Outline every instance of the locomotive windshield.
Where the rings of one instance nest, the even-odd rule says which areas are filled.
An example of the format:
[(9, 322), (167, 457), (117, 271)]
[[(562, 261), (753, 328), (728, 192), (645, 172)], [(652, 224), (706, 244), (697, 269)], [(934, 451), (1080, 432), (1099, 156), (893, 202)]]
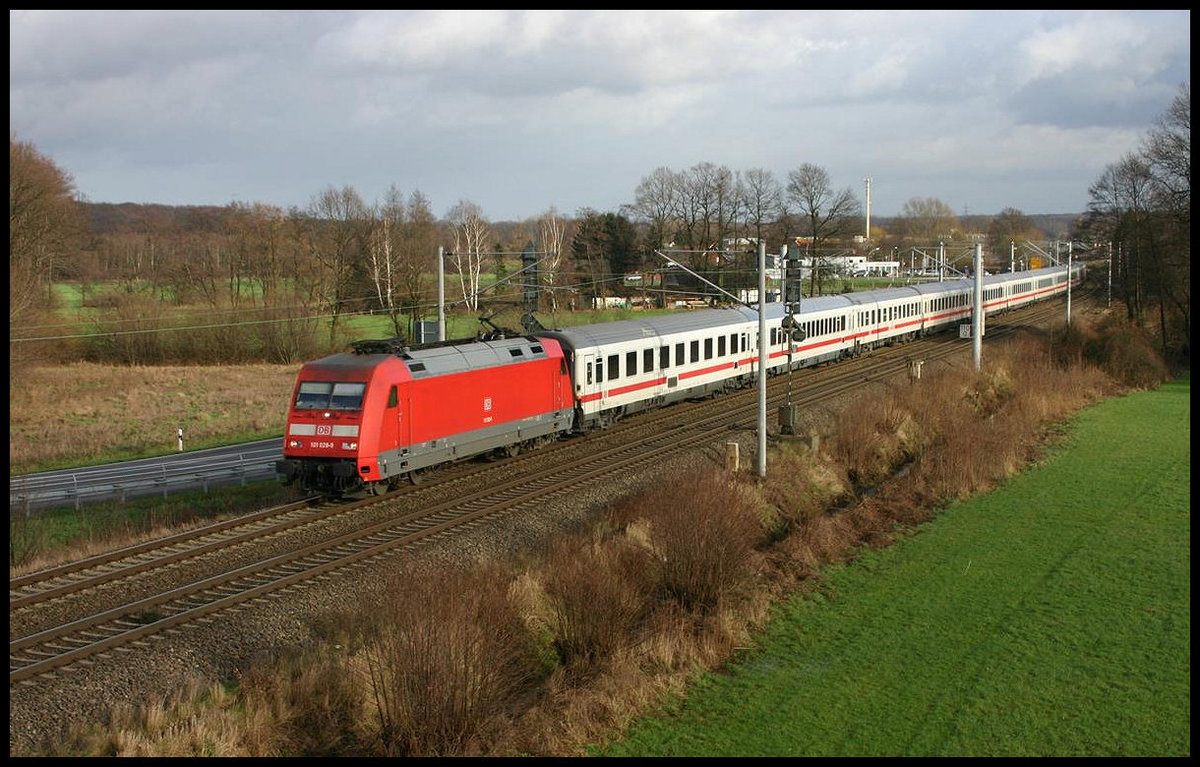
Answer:
[(361, 409), (366, 383), (326, 382), (301, 382), (295, 405), (296, 409), (330, 409), (353, 410)]

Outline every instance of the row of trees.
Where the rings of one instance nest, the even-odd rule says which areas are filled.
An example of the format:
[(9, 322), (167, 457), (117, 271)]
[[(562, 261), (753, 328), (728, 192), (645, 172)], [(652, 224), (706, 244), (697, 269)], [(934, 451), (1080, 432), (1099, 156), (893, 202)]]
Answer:
[[(351, 187), (327, 188), (302, 209), (238, 203), (222, 208), (185, 209), (183, 213), (116, 226), (88, 225), (71, 178), (29, 143), (10, 139), (10, 324), (15, 336), (53, 335), (37, 328), (53, 307), (53, 282), (77, 279), (87, 301), (110, 322), (89, 349), (133, 361), (154, 359), (152, 329), (164, 323), (169, 307), (201, 306), (205, 323), (219, 327), (213, 353), (290, 362), (341, 344), (345, 315), (369, 311), (388, 315), (397, 335), (411, 335), (413, 323), (432, 312), (437, 250), (446, 251), (447, 293), (472, 312), (497, 293), (488, 287), (489, 276), (502, 282), (516, 253), (535, 250), (546, 309), (557, 310), (567, 296), (604, 295), (627, 272), (664, 266), (661, 251), (731, 288), (751, 271), (758, 241), (776, 247), (796, 236), (806, 238), (808, 254), (816, 257), (843, 252), (852, 235), (862, 233), (862, 205), (849, 188), (836, 189), (825, 168), (805, 163), (779, 179), (768, 170), (737, 171), (705, 162), (679, 172), (662, 166), (640, 180), (632, 203), (613, 213), (584, 209), (572, 218), (553, 209), (521, 223), (492, 223), (478, 205), (464, 199), (439, 220), (420, 190), (405, 195), (394, 185), (378, 203), (369, 204)], [(1095, 189), (1089, 234), (1109, 233), (1125, 254), (1121, 285), (1127, 285), (1132, 316), (1143, 317), (1148, 306), (1168, 306), (1188, 324), (1186, 281), (1172, 276), (1179, 243), (1186, 243), (1187, 208), (1178, 189), (1188, 170), (1178, 168), (1178, 114), (1154, 133), (1146, 151), (1112, 167)], [(885, 254), (904, 242), (936, 247), (938, 242), (964, 238), (952, 209), (937, 198), (911, 198), (887, 232), (875, 225), (870, 243)], [(1009, 208), (993, 218), (987, 232), (988, 250), (1005, 262), (1010, 242), (1043, 237), (1021, 211)], [(815, 268), (810, 292), (823, 293), (826, 270)], [(205, 347), (189, 340), (167, 356)], [(514, 301), (521, 279), (512, 281), (505, 301)], [(123, 286), (100, 294), (91, 285)], [(1173, 106), (1187, 120), (1189, 104)], [(1175, 231), (1161, 228), (1169, 217)]]
[(1141, 146), (1108, 166), (1090, 189), (1090, 203), (1079, 237), (1098, 242), (1110, 242), (1114, 251), (1113, 293), (1124, 305), (1131, 321), (1155, 331), (1165, 356), (1190, 360), (1190, 84), (1183, 84), (1169, 107), (1142, 141)]

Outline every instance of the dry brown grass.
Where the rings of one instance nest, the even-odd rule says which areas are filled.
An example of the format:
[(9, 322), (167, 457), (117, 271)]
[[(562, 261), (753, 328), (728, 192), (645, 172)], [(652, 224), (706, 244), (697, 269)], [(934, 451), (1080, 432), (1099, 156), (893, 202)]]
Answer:
[(50, 467), (80, 465), (109, 460), (173, 452), (177, 449), (176, 430), (183, 427), (185, 449), (282, 434), (298, 365), (279, 365), (131, 367), (80, 363), (49, 367), (27, 367), (18, 375), (10, 378), (10, 474), (21, 474)]

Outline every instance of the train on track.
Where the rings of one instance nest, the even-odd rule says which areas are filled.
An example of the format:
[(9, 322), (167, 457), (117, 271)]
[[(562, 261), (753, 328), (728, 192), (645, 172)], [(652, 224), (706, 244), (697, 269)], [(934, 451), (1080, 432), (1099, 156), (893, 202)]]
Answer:
[[(625, 320), (517, 335), (491, 334), (486, 339), (407, 347), (401, 339), (357, 342), (350, 351), (307, 362), (300, 371), (288, 413), (282, 457), (275, 467), (285, 483), (326, 494), (382, 493), (405, 479), (417, 482), (423, 469), (481, 454), (510, 455), (569, 434), (605, 428), (628, 413), (749, 386), (759, 375), (758, 314), (747, 308), (697, 310), (639, 320)], [(766, 305), (768, 374), (853, 357), (878, 346), (905, 341), (971, 321), (974, 281), (961, 279), (804, 299), (797, 314), (778, 303)], [(1067, 266), (982, 277), (985, 317), (1066, 293), (1068, 288)], [(1073, 266), (1071, 283), (1082, 280), (1083, 264)]]

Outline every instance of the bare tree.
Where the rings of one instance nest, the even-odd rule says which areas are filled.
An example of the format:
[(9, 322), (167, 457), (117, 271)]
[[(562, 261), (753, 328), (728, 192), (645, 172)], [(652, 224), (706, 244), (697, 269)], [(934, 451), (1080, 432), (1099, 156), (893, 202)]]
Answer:
[(635, 191), (635, 202), (629, 208), (630, 217), (644, 221), (648, 224), (645, 240), (645, 249), (647, 253), (668, 245), (673, 238), (679, 213), (680, 180), (677, 174), (666, 167), (659, 167), (648, 176), (642, 179)]
[(489, 223), (476, 203), (461, 200), (448, 214), (447, 219), (452, 228), (454, 243), (453, 249), (450, 255), (458, 273), (464, 302), (473, 311), (477, 311), (479, 303), (480, 279), (483, 257), (491, 236)]
[(734, 175), (726, 166), (717, 166), (709, 162), (701, 162), (684, 173), (683, 182), (687, 197), (691, 202), (699, 240), (692, 244), (705, 249), (720, 249), (737, 213)]
[(1190, 356), (1190, 267), (1191, 245), (1190, 214), (1190, 84), (1185, 83), (1147, 138), (1143, 154), (1147, 161), (1158, 216), (1157, 221), (1164, 234), (1152, 267), (1155, 280), (1160, 290), (1160, 321), (1164, 329), (1163, 344), (1165, 350), (1168, 342), (1166, 329), (1169, 319), (1173, 319), (1180, 328), (1178, 345), (1181, 356)]
[(783, 200), (783, 193), (780, 184), (770, 171), (758, 168), (746, 171), (743, 175), (743, 205), (748, 225), (752, 228), (756, 242), (764, 242), (767, 228), (777, 223), (780, 218)]
[(834, 190), (829, 174), (824, 168), (807, 163), (788, 173), (787, 200), (800, 217), (801, 230), (798, 234), (812, 237), (811, 259), (812, 275), (811, 294), (819, 295), (825, 271), (825, 257), (820, 252), (829, 240), (843, 236), (856, 230), (861, 213), (861, 205), (849, 187), (839, 191)]
[(557, 311), (558, 307), (557, 283), (561, 274), (565, 228), (565, 223), (558, 215), (556, 210), (553, 206), (538, 219), (539, 241), (539, 250), (544, 254), (540, 269), (543, 280), (550, 289), (551, 311)]
[(10, 138), (10, 326), (24, 321), (51, 305), (51, 283), (59, 269), (76, 253), (83, 230), (82, 220), (73, 179), (33, 145)]
[(1149, 165), (1150, 173), (1162, 207), (1182, 213), (1190, 217), (1190, 84), (1184, 83), (1167, 110), (1159, 119), (1147, 137), (1143, 153)]
[(436, 252), (440, 237), (440, 228), (427, 197), (418, 190), (410, 194), (407, 207), (408, 217), (404, 228), (400, 254), (401, 279), (411, 324), (420, 320), (429, 290), (428, 277), (434, 270), (436, 263)]
[(330, 342), (335, 344), (339, 319), (350, 297), (355, 266), (365, 262), (364, 253), (371, 218), (367, 207), (353, 187), (347, 185), (340, 190), (329, 187), (315, 199), (309, 208), (312, 218), (308, 241), (312, 254), (324, 269), (323, 294), (323, 307), (331, 315)]
[(1145, 261), (1152, 246), (1153, 232), (1144, 226), (1149, 216), (1152, 193), (1149, 168), (1142, 158), (1134, 154), (1128, 154), (1119, 162), (1108, 166), (1100, 178), (1090, 188), (1089, 214), (1092, 218), (1095, 230), (1106, 232), (1124, 255), (1118, 266), (1118, 280), (1130, 319), (1140, 322), (1144, 321), (1145, 295)]
[(959, 226), (958, 219), (950, 206), (937, 198), (925, 198), (913, 197), (903, 204), (900, 215), (904, 225), (904, 233), (915, 243), (921, 245), (930, 245), (950, 239)]
[(370, 280), (378, 305), (390, 318), (396, 336), (404, 335), (404, 323), (401, 319), (400, 276), (401, 241), (405, 224), (406, 211), (402, 194), (394, 184), (388, 189), (382, 204), (374, 211), (374, 225), (369, 237), (367, 250)]
[(1017, 242), (1043, 239), (1044, 235), (1023, 212), (1018, 209), (1009, 207), (1004, 209), (989, 222), (987, 237), (987, 249), (994, 265), (1007, 264), (1013, 250), (1013, 244)]

